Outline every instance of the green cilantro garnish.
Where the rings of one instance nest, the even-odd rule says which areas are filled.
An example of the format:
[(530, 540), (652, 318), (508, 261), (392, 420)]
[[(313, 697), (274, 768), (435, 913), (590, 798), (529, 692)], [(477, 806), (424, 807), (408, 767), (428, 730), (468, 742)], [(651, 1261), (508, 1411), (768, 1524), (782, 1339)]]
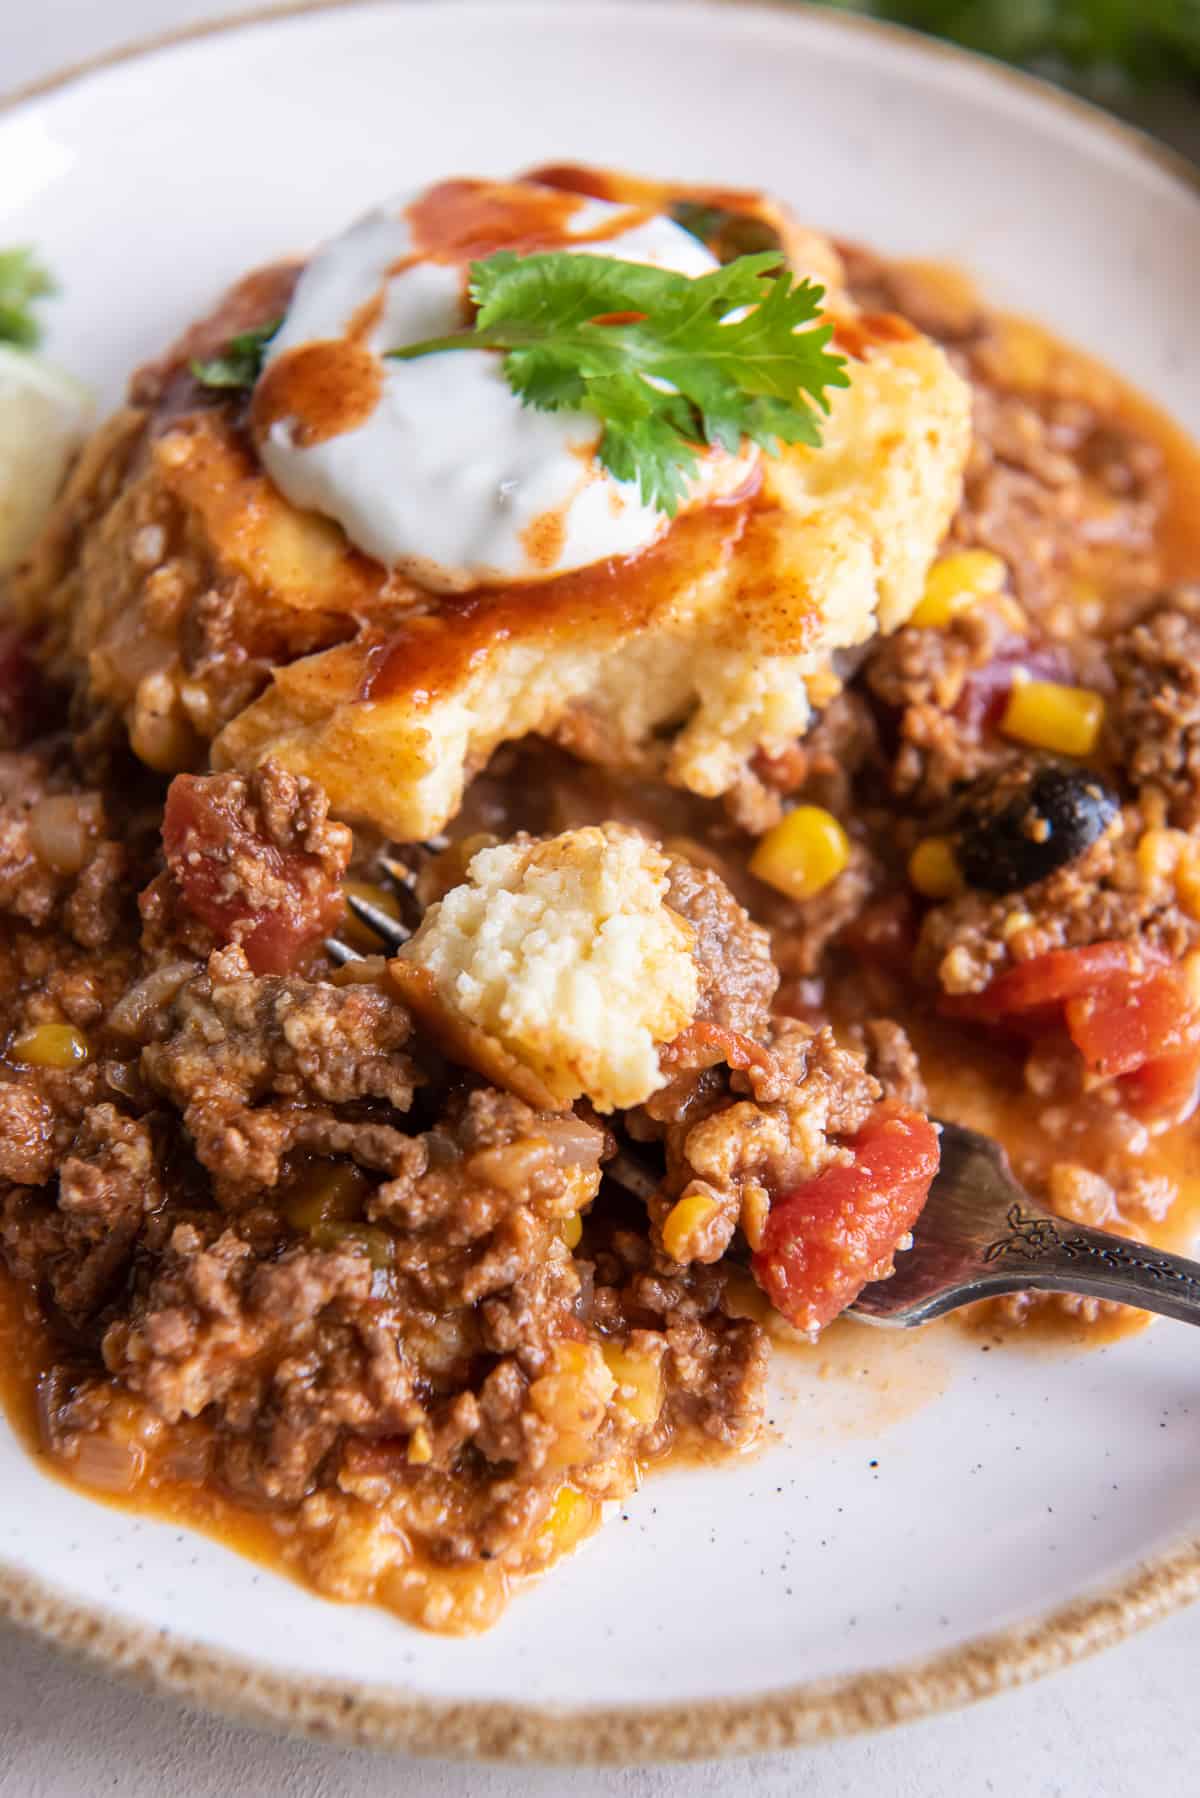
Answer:
[(400, 361), (455, 348), (503, 351), (505, 376), (514, 392), (531, 408), (589, 412), (603, 423), (598, 458), (618, 480), (638, 482), (644, 502), (673, 517), (696, 469), (701, 447), (719, 444), (734, 453), (746, 438), (775, 455), (780, 443), (820, 444), (819, 411), (828, 411), (827, 388), (848, 386), (844, 359), (827, 351), (833, 327), (819, 321), (823, 289), (806, 280), (794, 283), (775, 252), (746, 256), (699, 278), (621, 260), (562, 252), (521, 256), (503, 251), (470, 266), (470, 294), (478, 311), (472, 328), (388, 352)]
[(268, 343), (278, 330), (282, 320), (277, 318), (262, 325), (251, 328), (231, 338), (221, 353), (210, 359), (193, 359), (189, 366), (194, 378), (204, 386), (220, 389), (250, 389), (257, 382)]
[(781, 252), (779, 233), (767, 221), (750, 214), (738, 212), (706, 203), (684, 200), (671, 205), (669, 217), (704, 244), (723, 263), (728, 263), (742, 255), (770, 251)]
[(56, 292), (55, 283), (47, 271), (38, 264), (30, 248), (14, 248), (0, 251), (0, 342), (8, 342), (22, 348), (35, 348), (40, 340), (41, 330), (33, 311), (33, 303)]

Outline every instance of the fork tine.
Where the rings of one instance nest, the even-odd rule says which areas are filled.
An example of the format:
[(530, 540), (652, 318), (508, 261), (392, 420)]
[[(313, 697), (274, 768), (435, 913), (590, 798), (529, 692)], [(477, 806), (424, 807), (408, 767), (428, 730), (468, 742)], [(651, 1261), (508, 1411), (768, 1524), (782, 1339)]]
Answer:
[(351, 962), (364, 959), (360, 953), (349, 945), (336, 938), (329, 937), (324, 940), (324, 948), (330, 959), (338, 966), (344, 966)]
[(380, 855), (379, 863), (391, 879), (399, 886), (411, 888), (414, 878), (413, 870), (404, 862), (394, 855)]
[(379, 908), (355, 894), (346, 893), (346, 904), (358, 919), (377, 936), (383, 946), (394, 953), (408, 941), (412, 934), (411, 930)]
[(380, 865), (392, 883), (404, 923), (412, 932), (418, 928), (422, 919), (424, 910), (414, 890), (414, 873), (402, 861), (390, 856), (380, 856)]
[(602, 1173), (639, 1199), (647, 1201), (657, 1192), (662, 1180), (626, 1149), (622, 1149), (602, 1165)]

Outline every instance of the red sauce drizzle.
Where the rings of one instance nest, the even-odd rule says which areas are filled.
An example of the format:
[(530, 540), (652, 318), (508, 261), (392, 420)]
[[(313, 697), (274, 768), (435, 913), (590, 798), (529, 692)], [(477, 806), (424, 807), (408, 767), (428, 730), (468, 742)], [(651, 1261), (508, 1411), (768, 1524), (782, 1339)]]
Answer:
[(896, 314), (881, 312), (870, 312), (851, 317), (838, 317), (834, 323), (833, 341), (836, 347), (859, 360), (866, 360), (873, 349), (887, 343), (910, 341), (918, 335), (914, 327), (904, 318)]
[(294, 421), (294, 441), (301, 447), (309, 447), (354, 429), (372, 415), (382, 390), (383, 373), (379, 360), (371, 351), (347, 339), (314, 341), (284, 352), (271, 363), (256, 385), (249, 420), (256, 441), (261, 442), (275, 423), (286, 418)]
[(593, 630), (610, 637), (643, 629), (683, 585), (724, 563), (745, 531), (750, 508), (745, 502), (739, 507), (708, 508), (678, 519), (668, 534), (634, 557), (610, 559), (546, 581), (476, 589), (466, 594), (439, 599), (438, 610), (413, 615), (368, 654), (360, 700), (382, 701), (404, 694), (412, 704), (429, 704), (440, 692), (456, 690), (469, 670), (501, 640), (539, 628), (546, 637), (586, 638)]

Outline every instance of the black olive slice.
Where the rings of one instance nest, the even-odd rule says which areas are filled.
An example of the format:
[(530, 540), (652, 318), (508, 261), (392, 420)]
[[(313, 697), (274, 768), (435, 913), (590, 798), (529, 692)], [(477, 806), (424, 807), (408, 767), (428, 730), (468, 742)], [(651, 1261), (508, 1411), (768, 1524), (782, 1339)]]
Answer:
[(1023, 762), (975, 781), (959, 799), (954, 849), (962, 875), (970, 887), (997, 894), (1019, 891), (1043, 879), (1082, 854), (1102, 836), (1120, 809), (1117, 794), (1094, 772), (1053, 761)]

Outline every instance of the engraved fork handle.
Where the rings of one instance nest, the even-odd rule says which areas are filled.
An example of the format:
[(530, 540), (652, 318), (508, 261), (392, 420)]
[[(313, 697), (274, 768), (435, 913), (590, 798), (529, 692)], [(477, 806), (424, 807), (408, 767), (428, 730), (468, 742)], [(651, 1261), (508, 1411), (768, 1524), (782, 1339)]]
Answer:
[(1200, 1262), (1053, 1216), (1034, 1213), (1015, 1203), (1008, 1214), (1009, 1233), (985, 1247), (979, 1272), (979, 1295), (1031, 1288), (1077, 1294), (1131, 1305), (1185, 1322), (1200, 1324)]
[(910, 1328), (978, 1300), (1029, 1289), (1075, 1294), (1130, 1305), (1190, 1323), (1200, 1323), (1200, 1263), (1145, 1244), (1045, 1213), (1016, 1179), (1002, 1146), (993, 1139), (950, 1122), (941, 1128), (941, 1164), (909, 1251), (897, 1256), (893, 1275), (865, 1287), (850, 1309), (862, 1322)]

